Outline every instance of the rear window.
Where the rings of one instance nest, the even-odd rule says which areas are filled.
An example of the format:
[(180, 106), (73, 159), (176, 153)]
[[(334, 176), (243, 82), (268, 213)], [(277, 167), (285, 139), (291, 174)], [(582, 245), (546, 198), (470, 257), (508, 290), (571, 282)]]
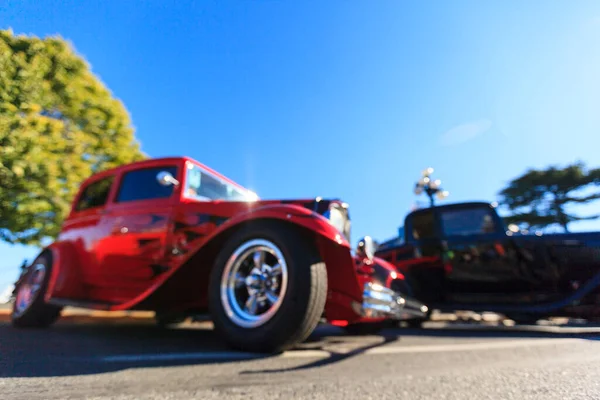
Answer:
[(82, 211), (98, 207), (102, 207), (106, 204), (114, 178), (114, 176), (110, 176), (91, 183), (87, 187), (83, 189), (82, 193), (75, 207), (75, 211)]
[(461, 236), (494, 233), (497, 227), (491, 210), (484, 208), (470, 208), (472, 209), (451, 210), (443, 211), (441, 215), (442, 228), (445, 236)]
[(163, 171), (168, 172), (175, 177), (177, 177), (177, 166), (164, 166), (162, 167), (157, 167), (141, 169), (125, 173), (122, 178), (116, 200), (119, 203), (155, 199), (163, 199), (168, 198), (173, 194), (174, 186), (164, 186), (160, 184), (157, 179), (157, 175)]

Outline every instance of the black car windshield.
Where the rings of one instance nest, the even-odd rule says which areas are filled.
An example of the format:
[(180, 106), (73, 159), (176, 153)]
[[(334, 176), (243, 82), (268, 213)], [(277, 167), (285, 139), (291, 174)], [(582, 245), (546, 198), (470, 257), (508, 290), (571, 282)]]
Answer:
[(200, 201), (220, 200), (233, 201), (256, 201), (258, 198), (254, 193), (224, 181), (209, 173), (193, 163), (188, 163), (186, 170), (186, 175), (184, 197)]
[(445, 236), (460, 236), (482, 234), (492, 233), (496, 231), (496, 226), (490, 210), (486, 208), (471, 208), (467, 209), (448, 210), (441, 213), (442, 228)]

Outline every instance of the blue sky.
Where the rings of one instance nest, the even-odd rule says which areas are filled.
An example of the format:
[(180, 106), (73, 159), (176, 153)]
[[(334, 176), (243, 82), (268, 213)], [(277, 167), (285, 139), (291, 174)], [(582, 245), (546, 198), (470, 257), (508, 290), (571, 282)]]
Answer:
[[(447, 2), (373, 1), (351, 1), (197, 1), (65, 1), (20, 0), (0, 4), (0, 25), (16, 32), (42, 36), (58, 34), (71, 41), (95, 72), (128, 108), (144, 151), (151, 156), (190, 155), (257, 192), (263, 198), (340, 197), (351, 204), (354, 240), (367, 233), (382, 241), (392, 236), (416, 200), (411, 189), (421, 170), (431, 165), (451, 195), (447, 201), (492, 200), (505, 183), (528, 168), (567, 163), (579, 159), (597, 167), (600, 118), (600, 3), (592, 1), (554, 2), (453, 1)], [(0, 286), (13, 279), (21, 259), (35, 255), (36, 249), (0, 245)], [(573, 225), (573, 230), (600, 229), (599, 220)], [(600, 211), (596, 204), (587, 210)]]

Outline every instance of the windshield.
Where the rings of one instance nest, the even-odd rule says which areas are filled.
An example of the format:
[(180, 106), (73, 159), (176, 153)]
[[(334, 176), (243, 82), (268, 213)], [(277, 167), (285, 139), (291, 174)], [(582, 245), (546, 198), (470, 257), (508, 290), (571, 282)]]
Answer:
[(450, 210), (442, 212), (441, 217), (443, 228), (443, 232), (445, 236), (460, 236), (491, 233), (496, 232), (496, 225), (493, 220), (492, 213), (488, 208), (472, 208), (470, 209)]
[(249, 190), (245, 190), (234, 185), (226, 182), (209, 173), (193, 163), (188, 163), (186, 170), (184, 197), (200, 201), (220, 200), (231, 201), (253, 201), (257, 200), (257, 196)]

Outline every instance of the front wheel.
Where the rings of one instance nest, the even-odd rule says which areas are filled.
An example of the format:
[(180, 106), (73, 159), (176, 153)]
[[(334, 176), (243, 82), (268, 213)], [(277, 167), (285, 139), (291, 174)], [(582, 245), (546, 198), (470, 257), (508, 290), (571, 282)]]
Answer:
[(44, 299), (46, 292), (50, 275), (52, 263), (50, 254), (44, 253), (38, 257), (30, 267), (25, 272), (22, 278), (17, 284), (15, 290), (15, 299), (11, 316), (11, 321), (13, 326), (21, 328), (42, 328), (50, 326), (60, 317), (61, 307), (59, 307), (47, 304)]
[(327, 272), (314, 243), (294, 227), (274, 222), (264, 222), (243, 228), (231, 237), (218, 255), (211, 274), (209, 292), (209, 305), (215, 327), (232, 347), (247, 351), (264, 352), (279, 352), (305, 340), (315, 328), (323, 313), (327, 291)]

